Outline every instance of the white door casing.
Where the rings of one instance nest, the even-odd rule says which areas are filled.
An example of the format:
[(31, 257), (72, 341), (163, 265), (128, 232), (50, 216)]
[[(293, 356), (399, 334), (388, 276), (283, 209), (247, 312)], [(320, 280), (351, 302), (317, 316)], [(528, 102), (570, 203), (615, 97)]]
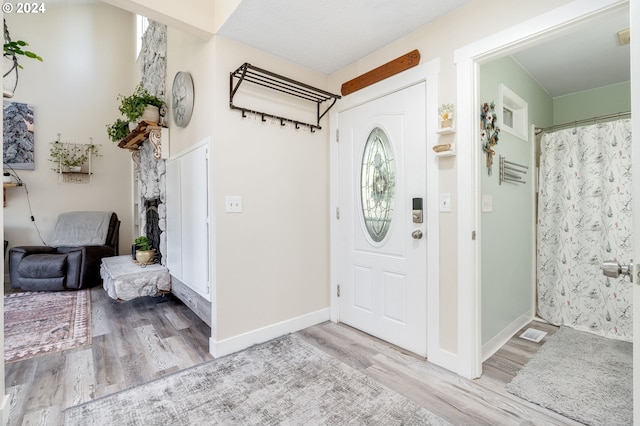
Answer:
[[(454, 371), (467, 378), (476, 378), (482, 374), (481, 344), (480, 285), (479, 242), (482, 237), (479, 230), (480, 216), (480, 152), (479, 143), (459, 144), (457, 151), (458, 211), (458, 260), (460, 267), (458, 273), (459, 293), (458, 306), (458, 357)], [(458, 118), (457, 139), (465, 141), (479, 141), (479, 101), (478, 97), (479, 83), (479, 65), (502, 56), (518, 49), (519, 45), (530, 44), (537, 38), (545, 38), (583, 19), (589, 19), (598, 14), (620, 7), (628, 7), (629, 2), (616, 0), (604, 0), (596, 2), (587, 2), (577, 0), (468, 45), (455, 51), (454, 56), (457, 72), (457, 114)], [(477, 235), (477, 239), (472, 239), (472, 235)]]
[[(633, 291), (634, 312), (633, 343), (633, 413), (635, 425), (640, 425), (640, 352), (634, 338), (640, 334), (640, 277), (637, 271), (634, 278)], [(631, 43), (631, 86), (632, 136), (633, 140), (640, 139), (640, 119), (636, 114), (640, 113), (640, 68), (640, 42)], [(636, 166), (633, 171), (633, 230), (640, 230), (640, 172)], [(630, 19), (631, 31), (640, 31), (640, 3), (631, 1), (630, 6)], [(634, 232), (633, 241), (633, 259), (637, 264), (640, 260), (640, 232)], [(636, 141), (632, 145), (632, 164), (640, 165), (640, 145)]]
[[(338, 119), (339, 131), (340, 279), (340, 321), (426, 357), (426, 283), (426, 256), (425, 223), (413, 223), (412, 218), (412, 198), (425, 199), (426, 170), (425, 121), (425, 83), (421, 82), (340, 113)], [(369, 221), (380, 228), (378, 233), (369, 234), (365, 218), (374, 215), (377, 210), (383, 215), (388, 208), (389, 217)], [(372, 212), (365, 214), (362, 192), (366, 194), (373, 193), (377, 201), (371, 201)], [(366, 170), (374, 170), (375, 178), (369, 187), (363, 189)], [(378, 146), (370, 156), (367, 147)], [(385, 194), (390, 194), (391, 202), (386, 202)], [(384, 147), (383, 140), (389, 144)]]

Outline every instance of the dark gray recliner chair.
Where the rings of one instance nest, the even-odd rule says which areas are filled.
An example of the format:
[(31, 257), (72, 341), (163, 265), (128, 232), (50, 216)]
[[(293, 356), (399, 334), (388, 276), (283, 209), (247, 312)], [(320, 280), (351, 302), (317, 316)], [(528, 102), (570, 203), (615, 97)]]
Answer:
[(101, 284), (100, 270), (101, 258), (118, 255), (119, 233), (120, 222), (114, 212), (76, 212), (60, 213), (54, 229), (50, 246), (21, 246), (10, 248), (9, 255), (10, 282), (12, 288), (19, 288), (26, 291), (48, 291), (75, 290), (92, 287)]

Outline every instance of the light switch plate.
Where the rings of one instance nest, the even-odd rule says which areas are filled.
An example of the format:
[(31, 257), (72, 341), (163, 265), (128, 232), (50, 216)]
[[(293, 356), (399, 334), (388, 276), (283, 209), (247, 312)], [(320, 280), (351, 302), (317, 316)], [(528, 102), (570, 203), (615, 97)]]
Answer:
[(449, 193), (442, 193), (444, 194), (440, 194), (439, 201), (439, 211), (442, 212), (451, 212), (451, 194)]
[(242, 211), (242, 197), (240, 196), (226, 196), (225, 199), (225, 211), (228, 213), (241, 213)]
[(492, 195), (483, 195), (482, 198), (482, 212), (492, 212)]

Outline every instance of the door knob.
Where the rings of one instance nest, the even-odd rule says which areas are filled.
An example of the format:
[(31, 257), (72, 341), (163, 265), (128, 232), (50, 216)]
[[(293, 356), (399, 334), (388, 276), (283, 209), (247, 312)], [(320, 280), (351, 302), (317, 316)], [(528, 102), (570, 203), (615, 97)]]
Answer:
[(416, 230), (412, 232), (411, 235), (413, 239), (421, 239), (423, 236), (423, 234), (421, 230)]
[(602, 271), (605, 276), (613, 278), (617, 278), (622, 275), (625, 276), (625, 275), (629, 276), (631, 281), (634, 282), (633, 272), (634, 266), (631, 260), (630, 265), (621, 265), (615, 260), (610, 260), (608, 261), (604, 261), (601, 267)]

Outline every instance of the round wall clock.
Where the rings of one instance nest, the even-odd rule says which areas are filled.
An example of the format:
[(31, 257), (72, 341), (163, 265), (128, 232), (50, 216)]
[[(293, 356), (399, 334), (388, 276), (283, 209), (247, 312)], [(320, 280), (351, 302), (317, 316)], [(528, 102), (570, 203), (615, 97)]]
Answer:
[(173, 119), (175, 124), (180, 127), (186, 127), (190, 120), (193, 111), (194, 91), (193, 82), (190, 73), (181, 71), (175, 74), (172, 89), (172, 105)]

